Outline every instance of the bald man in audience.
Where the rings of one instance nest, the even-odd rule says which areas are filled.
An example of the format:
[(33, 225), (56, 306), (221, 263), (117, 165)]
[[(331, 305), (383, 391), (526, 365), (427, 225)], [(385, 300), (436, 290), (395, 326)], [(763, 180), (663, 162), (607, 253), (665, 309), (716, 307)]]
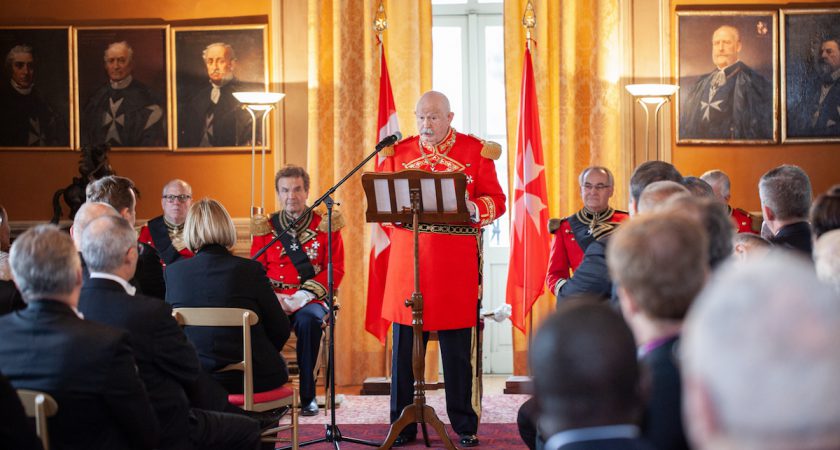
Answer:
[(158, 448), (159, 426), (140, 378), (127, 333), (115, 328), (81, 319), (76, 310), (82, 284), (80, 258), (70, 236), (53, 225), (39, 225), (24, 232), (12, 245), (10, 260), (15, 281), (27, 304), (26, 309), (0, 317), (0, 370), (16, 388), (42, 391), (52, 395), (59, 405), (57, 415), (49, 419), (50, 442), (56, 449), (119, 450)]
[(755, 258), (760, 258), (766, 255), (772, 248), (772, 244), (764, 238), (756, 234), (743, 232), (734, 234), (732, 242), (733, 246), (733, 256), (736, 261), (741, 262), (751, 261)]
[(629, 186), (630, 196), (628, 209), (631, 216), (638, 213), (638, 207), (641, 195), (645, 188), (653, 182), (665, 180), (680, 183), (683, 178), (677, 169), (671, 164), (663, 161), (654, 160), (645, 162), (636, 167), (631, 176)]
[(775, 252), (750, 264), (730, 266), (718, 272), (695, 302), (685, 324), (681, 349), (682, 363), (684, 416), (692, 448), (700, 450), (713, 449), (753, 449), (800, 450), (840, 448), (840, 382), (840, 353), (836, 350), (840, 337), (840, 302), (837, 294), (818, 280), (812, 267), (805, 260), (788, 253)]
[(812, 250), (812, 237), (810, 225), (807, 221), (811, 204), (812, 187), (809, 177), (800, 167), (793, 165), (782, 165), (768, 171), (761, 178), (758, 185), (764, 222), (770, 235), (768, 240), (776, 246), (799, 252), (810, 257)]
[(702, 174), (700, 178), (705, 181), (712, 187), (715, 197), (720, 201), (726, 205), (732, 218), (736, 223), (739, 233), (742, 232), (754, 233), (753, 226), (753, 216), (748, 212), (740, 208), (734, 208), (729, 205), (731, 197), (731, 182), (729, 176), (724, 172), (718, 169), (713, 169)]
[(654, 182), (650, 184), (643, 190), (638, 202), (637, 213), (642, 214), (653, 211), (662, 206), (666, 200), (675, 195), (681, 194), (684, 195), (690, 195), (690, 191), (683, 185), (674, 181), (665, 180)]
[(138, 240), (156, 249), (160, 257), (161, 263), (165, 269), (166, 265), (171, 264), (182, 258), (189, 258), (195, 255), (185, 244), (183, 238), (183, 229), (187, 213), (192, 203), (192, 187), (186, 182), (179, 179), (173, 179), (166, 184), (163, 189), (161, 203), (163, 214), (150, 220), (141, 228)]
[[(70, 229), (70, 233), (77, 249), (81, 252), (81, 243), (82, 233), (89, 223), (98, 218), (106, 215), (113, 216), (120, 216), (118, 212), (109, 204), (102, 202), (88, 202), (83, 203), (75, 215), (72, 227)], [(82, 260), (83, 269), (85, 265), (84, 260)]]
[(699, 197), (707, 197), (714, 198), (715, 196), (713, 189), (707, 182), (697, 177), (691, 176), (685, 176), (681, 182), (689, 191), (693, 195)]
[(622, 449), (633, 450), (651, 450), (650, 444), (639, 438), (639, 428), (635, 425), (642, 409), (640, 394), (640, 373), (635, 351), (633, 335), (620, 316), (607, 305), (589, 296), (580, 298), (571, 298), (560, 306), (538, 329), (529, 353), (531, 371), (534, 375), (534, 390), (538, 405), (540, 435), (548, 437), (543, 449), (550, 450)]
[(636, 339), (640, 360), (651, 376), (651, 388), (641, 433), (659, 449), (688, 449), (680, 418), (681, 402), (678, 350), (682, 322), (691, 304), (704, 285), (708, 271), (707, 261), (708, 237), (697, 221), (677, 213), (658, 213), (654, 212), (635, 218), (624, 225), (614, 236), (608, 249), (607, 258), (611, 276), (617, 284), (621, 310)]
[(826, 232), (816, 241), (813, 255), (815, 263), (817, 276), (824, 282), (833, 287), (836, 293), (840, 296), (840, 228)]

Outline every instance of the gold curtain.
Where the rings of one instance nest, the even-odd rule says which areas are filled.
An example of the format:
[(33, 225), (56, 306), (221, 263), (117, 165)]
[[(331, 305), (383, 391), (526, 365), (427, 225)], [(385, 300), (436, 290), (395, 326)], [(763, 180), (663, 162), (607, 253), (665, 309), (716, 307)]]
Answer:
[[(311, 176), (311, 198), (326, 191), (371, 152), (376, 143), (377, 131), (376, 119), (379, 82), (379, 56), (372, 20), (379, 4), (379, 0), (308, 0), (308, 65), (309, 69), (308, 116), (308, 170)], [(366, 376), (384, 375), (384, 350), (378, 341), (364, 330), (368, 260), (370, 248), (369, 226), (364, 217), (364, 195), (358, 173), (336, 191), (335, 198), (347, 223), (342, 232), (345, 252), (345, 272), (339, 295), (340, 309), (336, 339), (336, 383), (340, 385), (361, 384)], [(389, 26), (384, 36), (391, 79), (402, 132), (406, 135), (414, 132), (413, 105), (422, 92), (431, 87), (431, 8), (429, 0), (417, 1), (390, 0), (385, 3)], [(374, 170), (372, 161), (364, 170)]]
[[(550, 217), (565, 217), (582, 207), (577, 177), (582, 169), (593, 164), (604, 165), (617, 173), (621, 159), (620, 144), (619, 77), (620, 73), (619, 0), (575, 0), (571, 1), (534, 1), (537, 24), (532, 36), (532, 54), (539, 105), (543, 147), (546, 169)], [(505, 64), (509, 166), (514, 167), (518, 122), (518, 111), (525, 43), (525, 28), (521, 25), (527, 0), (505, 0), (504, 8)], [(528, 337), (514, 328), (514, 374), (526, 374)], [(555, 298), (547, 293), (537, 301), (532, 310), (534, 328), (554, 309)], [(625, 183), (615, 183), (615, 198), (624, 198)], [(512, 193), (513, 180), (511, 171), (510, 187)]]

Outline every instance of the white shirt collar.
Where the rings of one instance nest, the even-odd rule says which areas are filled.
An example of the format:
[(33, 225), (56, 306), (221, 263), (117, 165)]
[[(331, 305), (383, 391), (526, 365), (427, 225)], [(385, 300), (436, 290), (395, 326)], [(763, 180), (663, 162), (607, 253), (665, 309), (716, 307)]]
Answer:
[(110, 80), (109, 81), (111, 88), (117, 90), (123, 89), (127, 87), (131, 83), (133, 79), (132, 75), (128, 75), (128, 76), (121, 80), (116, 81)]
[(34, 83), (30, 84), (30, 86), (26, 88), (19, 86), (14, 80), (10, 79), (10, 83), (14, 90), (18, 92), (19, 94), (24, 95), (28, 95), (31, 93), (34, 86)]
[(90, 272), (90, 278), (95, 278), (108, 279), (114, 281), (118, 283), (125, 289), (126, 293), (133, 296), (136, 292), (136, 288), (127, 281), (120, 277), (109, 273), (99, 272)]

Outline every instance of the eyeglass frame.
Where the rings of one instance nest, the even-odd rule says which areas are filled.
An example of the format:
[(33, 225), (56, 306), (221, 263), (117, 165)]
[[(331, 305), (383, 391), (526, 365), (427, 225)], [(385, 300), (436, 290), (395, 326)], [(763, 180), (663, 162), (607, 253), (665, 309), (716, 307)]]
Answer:
[(193, 198), (192, 197), (192, 196), (188, 194), (184, 194), (176, 195), (168, 194), (170, 195), (163, 195), (161, 199), (165, 200), (170, 203), (174, 203), (176, 200), (181, 203), (185, 203)]

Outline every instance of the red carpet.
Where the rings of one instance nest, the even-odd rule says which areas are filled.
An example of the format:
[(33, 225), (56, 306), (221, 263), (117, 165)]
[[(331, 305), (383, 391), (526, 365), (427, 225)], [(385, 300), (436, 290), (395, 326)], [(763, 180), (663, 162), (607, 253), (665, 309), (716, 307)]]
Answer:
[[(516, 424), (481, 424), (479, 427), (480, 449), (527, 449), (519, 437)], [(389, 430), (388, 425), (376, 424), (354, 424), (350, 425), (338, 425), (342, 436), (380, 443), (384, 441)], [(321, 438), (325, 437), (325, 429), (323, 425), (300, 425), (300, 442)], [(443, 448), (442, 442), (433, 429), (429, 427), (430, 448), (435, 449)], [(426, 449), (422, 439), (422, 433), (418, 433), (418, 440), (411, 445), (398, 448), (405, 449)], [(339, 445), (343, 448), (361, 449), (365, 448), (369, 449), (376, 448), (342, 441)], [(305, 447), (315, 449), (323, 449), (332, 448), (332, 444), (324, 443), (319, 443)], [(450, 437), (457, 446), (458, 437), (447, 424), (446, 428)]]

